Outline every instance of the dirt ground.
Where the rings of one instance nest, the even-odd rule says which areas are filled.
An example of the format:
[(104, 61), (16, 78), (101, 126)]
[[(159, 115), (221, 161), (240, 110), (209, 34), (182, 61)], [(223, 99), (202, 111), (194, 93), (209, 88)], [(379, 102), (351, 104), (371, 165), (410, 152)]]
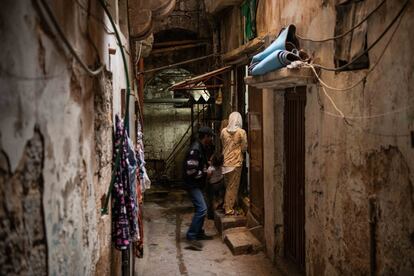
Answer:
[(214, 240), (203, 241), (203, 251), (195, 251), (187, 249), (185, 234), (191, 220), (192, 214), (192, 205), (183, 191), (176, 191), (175, 192), (153, 193), (145, 198), (144, 209), (144, 232), (145, 236), (144, 255), (144, 259), (137, 259), (135, 266), (136, 275), (142, 276), (161, 275), (250, 275), (258, 276), (273, 275), (280, 275), (263, 252), (253, 255), (249, 255), (233, 256), (228, 247), (222, 242), (221, 238), (215, 228), (212, 220), (206, 220), (205, 225), (206, 234), (214, 235)]

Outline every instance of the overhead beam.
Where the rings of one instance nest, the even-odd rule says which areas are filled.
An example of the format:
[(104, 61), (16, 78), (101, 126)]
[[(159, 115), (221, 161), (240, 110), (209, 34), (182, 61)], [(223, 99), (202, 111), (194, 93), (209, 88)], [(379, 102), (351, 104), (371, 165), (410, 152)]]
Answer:
[(155, 99), (144, 99), (144, 103), (147, 104), (156, 104), (160, 103), (173, 104), (186, 103), (190, 100), (188, 98), (178, 99), (166, 99), (159, 98)]
[(159, 48), (175, 46), (190, 44), (193, 44), (203, 42), (208, 43), (208, 40), (206, 39), (200, 39), (196, 40), (188, 40), (170, 41), (154, 43), (153, 46), (155, 48)]
[(254, 53), (264, 46), (264, 38), (255, 38), (247, 43), (235, 49), (228, 52), (223, 55), (223, 61), (227, 63), (231, 63), (231, 61), (237, 60), (241, 58), (243, 58), (249, 55), (250, 54)]
[(190, 48), (194, 48), (207, 45), (206, 41), (202, 43), (198, 43), (186, 45), (178, 46), (174, 47), (170, 47), (166, 48), (156, 49), (151, 52), (151, 55), (158, 55), (163, 54), (174, 51), (177, 51)]

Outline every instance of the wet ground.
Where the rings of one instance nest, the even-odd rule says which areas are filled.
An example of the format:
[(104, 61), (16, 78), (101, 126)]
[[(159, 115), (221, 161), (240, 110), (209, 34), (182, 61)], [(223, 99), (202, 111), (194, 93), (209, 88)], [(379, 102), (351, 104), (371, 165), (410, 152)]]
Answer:
[(138, 276), (185, 275), (252, 275), (256, 276), (279, 275), (276, 269), (262, 252), (254, 255), (249, 255), (233, 256), (230, 250), (222, 241), (215, 228), (212, 220), (206, 220), (205, 227), (206, 233), (214, 236), (214, 240), (203, 241), (203, 251), (195, 251), (186, 249), (187, 245), (185, 238), (185, 233), (190, 223), (192, 212), (192, 205), (183, 191), (178, 190), (173, 192), (161, 191), (153, 191), (145, 195), (144, 212), (144, 231), (145, 237), (144, 258), (137, 261), (135, 267)]

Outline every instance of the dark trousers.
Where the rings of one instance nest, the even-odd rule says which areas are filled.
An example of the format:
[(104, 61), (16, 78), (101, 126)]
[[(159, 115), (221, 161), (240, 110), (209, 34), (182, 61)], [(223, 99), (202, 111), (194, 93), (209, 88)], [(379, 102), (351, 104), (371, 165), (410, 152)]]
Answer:
[(193, 240), (197, 239), (198, 236), (204, 233), (203, 227), (204, 223), (204, 220), (207, 213), (207, 208), (202, 191), (198, 188), (192, 188), (188, 190), (188, 192), (191, 200), (195, 209), (194, 216), (193, 216), (191, 224), (187, 232), (186, 236), (188, 240)]
[(224, 198), (225, 189), (223, 180), (213, 184), (209, 183), (207, 188), (208, 212), (208, 219), (214, 219), (214, 212), (219, 206), (223, 204)]

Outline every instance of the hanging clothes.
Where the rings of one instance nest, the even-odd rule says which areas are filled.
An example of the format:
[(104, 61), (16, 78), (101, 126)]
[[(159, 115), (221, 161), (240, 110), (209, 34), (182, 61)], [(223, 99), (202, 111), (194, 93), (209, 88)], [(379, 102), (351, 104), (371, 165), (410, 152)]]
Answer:
[(140, 124), (138, 124), (137, 131), (137, 154), (140, 172), (140, 174), (139, 175), (142, 189), (142, 193), (144, 193), (146, 189), (150, 189), (151, 185), (151, 182), (146, 171), (145, 164), (144, 144), (143, 143), (143, 134), (141, 130), (142, 129)]
[(137, 241), (134, 242), (134, 253), (137, 258), (143, 258), (144, 250), (143, 243), (144, 245), (144, 232), (143, 219), (142, 206), (143, 202), (142, 193), (141, 183), (139, 179), (136, 183), (137, 183), (137, 198), (138, 206), (136, 215), (137, 217), (139, 233), (139, 237)]
[[(134, 218), (136, 215), (136, 197), (134, 197), (130, 182), (128, 162), (128, 138), (122, 121), (117, 114), (115, 117), (116, 127), (114, 141), (114, 153), (113, 158), (114, 162), (115, 178), (111, 196), (112, 200), (112, 240), (116, 249), (121, 250), (126, 250), (132, 241), (138, 240), (137, 224), (134, 223)], [(115, 162), (118, 152), (120, 152), (120, 157), (119, 166), (116, 166)]]
[(132, 230), (132, 241), (137, 241), (139, 238), (139, 229), (138, 218), (137, 214), (139, 206), (137, 198), (137, 172), (138, 164), (133, 144), (129, 136), (127, 140), (128, 142), (127, 162), (128, 166), (129, 186), (131, 191), (130, 195), (131, 199), (131, 217), (130, 221), (133, 225)]
[[(144, 151), (143, 144), (143, 134), (141, 130), (141, 126), (138, 122), (137, 133), (137, 137), (136, 158), (137, 162), (136, 179), (136, 194), (137, 210), (136, 215), (138, 223), (139, 236), (138, 240), (134, 244), (134, 255), (138, 258), (142, 258), (144, 253), (144, 247), (143, 249), (144, 239), (143, 212), (142, 211), (143, 197), (143, 193), (145, 189), (142, 184), (145, 179), (146, 172), (145, 169)], [(149, 182), (148, 188), (150, 188), (150, 184)]]

